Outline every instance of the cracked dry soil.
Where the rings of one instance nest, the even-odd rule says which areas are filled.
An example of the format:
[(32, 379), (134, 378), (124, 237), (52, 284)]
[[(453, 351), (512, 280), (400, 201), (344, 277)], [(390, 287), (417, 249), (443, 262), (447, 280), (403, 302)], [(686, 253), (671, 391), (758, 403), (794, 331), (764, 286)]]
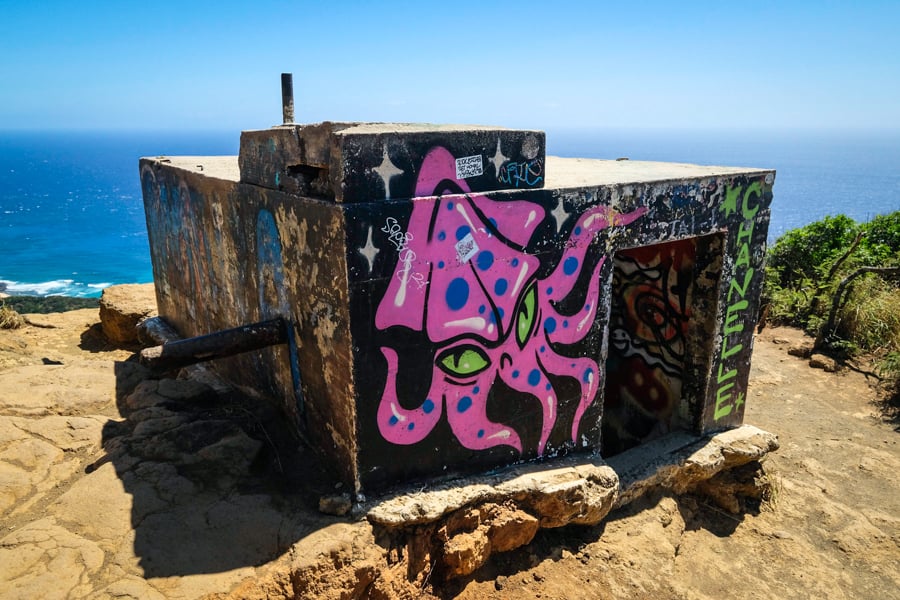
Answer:
[(133, 350), (112, 347), (100, 336), (96, 309), (30, 317), (53, 328), (0, 329), (0, 598), (544, 598), (900, 598), (900, 450), (897, 424), (882, 416), (869, 381), (860, 372), (825, 373), (786, 351), (804, 342), (803, 333), (787, 328), (766, 329), (756, 340), (745, 421), (780, 435), (781, 449), (765, 460), (765, 471), (776, 491), (773, 501), (735, 515), (721, 509), (709, 497), (652, 494), (614, 513), (598, 526), (541, 530), (527, 546), (499, 554), (470, 576), (443, 582), (422, 574), (411, 584), (403, 561), (376, 537), (366, 521), (326, 516), (314, 510), (319, 496), (334, 491), (303, 448), (284, 449), (275, 414), (260, 413), (235, 398), (218, 398), (208, 387), (189, 381), (150, 378), (132, 362)]

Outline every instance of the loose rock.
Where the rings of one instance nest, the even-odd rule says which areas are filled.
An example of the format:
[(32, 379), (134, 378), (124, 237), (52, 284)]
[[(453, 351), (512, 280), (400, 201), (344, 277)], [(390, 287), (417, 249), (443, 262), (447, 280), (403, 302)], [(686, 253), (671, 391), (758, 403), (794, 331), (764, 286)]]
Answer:
[(132, 344), (138, 341), (137, 324), (140, 320), (156, 314), (156, 298), (154, 284), (131, 284), (111, 286), (103, 290), (100, 302), (100, 319), (104, 335), (113, 343), (122, 344)]

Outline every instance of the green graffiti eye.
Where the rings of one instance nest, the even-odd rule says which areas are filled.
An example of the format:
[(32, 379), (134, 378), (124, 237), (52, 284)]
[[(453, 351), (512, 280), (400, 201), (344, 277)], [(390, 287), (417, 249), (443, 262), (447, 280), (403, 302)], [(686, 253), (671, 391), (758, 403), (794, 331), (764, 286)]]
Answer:
[(528, 288), (523, 297), (516, 312), (515, 332), (518, 343), (522, 348), (529, 337), (535, 321), (536, 295), (537, 297), (536, 286), (533, 282)]
[(442, 370), (451, 375), (459, 377), (466, 377), (474, 375), (486, 369), (490, 364), (490, 360), (483, 350), (473, 345), (463, 345), (447, 350), (437, 358), (437, 364)]

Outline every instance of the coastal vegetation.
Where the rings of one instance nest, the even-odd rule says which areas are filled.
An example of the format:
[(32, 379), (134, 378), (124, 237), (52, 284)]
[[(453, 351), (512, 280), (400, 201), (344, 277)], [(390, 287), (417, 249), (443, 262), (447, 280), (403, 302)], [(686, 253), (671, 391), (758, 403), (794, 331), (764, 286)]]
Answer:
[(40, 297), (36, 296), (9, 296), (0, 299), (0, 329), (15, 329), (25, 325), (26, 319), (21, 315), (28, 314), (45, 314), (87, 308), (99, 308), (99, 298), (82, 298), (59, 296)]
[(43, 314), (88, 308), (99, 308), (99, 298), (85, 298), (62, 296), (22, 296), (12, 295), (0, 300), (0, 306), (4, 306), (9, 310), (22, 314)]
[(767, 306), (769, 321), (800, 327), (816, 337), (815, 348), (850, 357), (865, 353), (876, 359), (876, 370), (895, 399), (900, 395), (900, 210), (879, 216), (866, 223), (859, 223), (844, 215), (829, 217), (788, 232), (778, 239), (769, 251), (766, 271), (763, 304)]
[(20, 327), (24, 324), (24, 318), (16, 311), (7, 305), (0, 299), (0, 329), (16, 329)]

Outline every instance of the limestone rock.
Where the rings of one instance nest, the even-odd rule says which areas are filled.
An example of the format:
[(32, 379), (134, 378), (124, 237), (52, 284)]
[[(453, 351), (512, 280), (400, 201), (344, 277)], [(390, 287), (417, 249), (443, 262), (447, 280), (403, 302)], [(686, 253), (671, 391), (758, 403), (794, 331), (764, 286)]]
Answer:
[(813, 368), (817, 368), (825, 370), (827, 372), (836, 372), (840, 371), (840, 365), (833, 359), (821, 354), (812, 354), (809, 359), (809, 366)]
[(114, 598), (118, 600), (166, 600), (165, 596), (149, 584), (146, 580), (133, 576), (118, 580), (99, 590), (90, 598)]
[(542, 527), (558, 527), (569, 523), (590, 524), (597, 523), (612, 508), (618, 489), (618, 479), (614, 471), (606, 465), (580, 464), (581, 457), (571, 457), (559, 461), (560, 467), (548, 470), (544, 465), (534, 464), (504, 469), (496, 476), (474, 476), (437, 487), (429, 491), (398, 495), (372, 506), (367, 515), (370, 521), (388, 527), (402, 527), (433, 522), (448, 514), (467, 506), (511, 500), (521, 505), (523, 509), (542, 518)]
[(49, 507), (48, 512), (60, 522), (91, 538), (101, 540), (108, 550), (114, 549), (131, 529), (132, 496), (128, 494), (124, 483), (118, 475), (112, 465), (107, 464), (77, 481)]
[(39, 419), (11, 418), (11, 422), (18, 428), (31, 434), (50, 441), (58, 448), (64, 451), (74, 451), (87, 448), (95, 451), (99, 447), (102, 426), (106, 419), (95, 416), (82, 417), (74, 416), (53, 415)]
[(201, 382), (188, 379), (163, 379), (159, 381), (157, 393), (167, 399), (172, 401), (183, 402), (202, 403), (212, 401), (216, 399), (216, 393), (211, 387)]
[(621, 478), (621, 490), (615, 502), (615, 508), (632, 502), (654, 487), (668, 488), (677, 494), (685, 493), (720, 472), (762, 459), (765, 455), (778, 449), (779, 443), (776, 435), (749, 425), (718, 433), (708, 440), (698, 442), (685, 435), (674, 435), (649, 442), (631, 452), (614, 457), (609, 461)]
[(48, 517), (29, 523), (0, 539), (0, 579), (3, 583), (3, 596), (11, 598), (39, 598), (48, 599), (82, 597), (91, 591), (89, 582), (102, 566), (104, 561), (104, 553), (97, 544), (58, 525), (54, 519)]
[(503, 552), (515, 549), (531, 542), (540, 527), (540, 522), (533, 516), (521, 510), (515, 509), (511, 510), (507, 509), (498, 512), (490, 521), (488, 534), (493, 552)]
[[(789, 355), (795, 356), (801, 358), (809, 358), (813, 351), (813, 342), (809, 341), (804, 341), (803, 343), (789, 347), (787, 351)], [(775, 343), (785, 343), (784, 341), (780, 342)]]
[(64, 459), (64, 452), (46, 441), (33, 436), (17, 427), (9, 419), (0, 420), (0, 514), (4, 513), (26, 498), (50, 475), (52, 467)]
[(111, 286), (103, 290), (100, 302), (100, 317), (103, 333), (111, 342), (119, 344), (131, 344), (138, 341), (136, 325), (139, 321), (156, 313), (156, 299), (154, 285), (150, 284), (131, 284)]
[[(0, 402), (6, 415), (41, 416), (55, 414), (84, 415), (103, 411), (114, 399), (115, 376), (113, 363), (98, 362), (89, 366), (70, 364), (56, 366), (34, 365), (24, 365), (3, 372), (4, 388), (21, 391), (7, 395), (0, 393)], [(47, 376), (52, 368), (52, 377)]]
[(457, 577), (471, 574), (486, 562), (491, 553), (491, 542), (484, 528), (479, 528), (472, 532), (461, 533), (452, 537), (444, 546), (443, 561), (451, 577)]
[(345, 516), (352, 510), (352, 502), (349, 494), (344, 494), (325, 496), (321, 497), (319, 501), (319, 511), (323, 513), (338, 516)]

